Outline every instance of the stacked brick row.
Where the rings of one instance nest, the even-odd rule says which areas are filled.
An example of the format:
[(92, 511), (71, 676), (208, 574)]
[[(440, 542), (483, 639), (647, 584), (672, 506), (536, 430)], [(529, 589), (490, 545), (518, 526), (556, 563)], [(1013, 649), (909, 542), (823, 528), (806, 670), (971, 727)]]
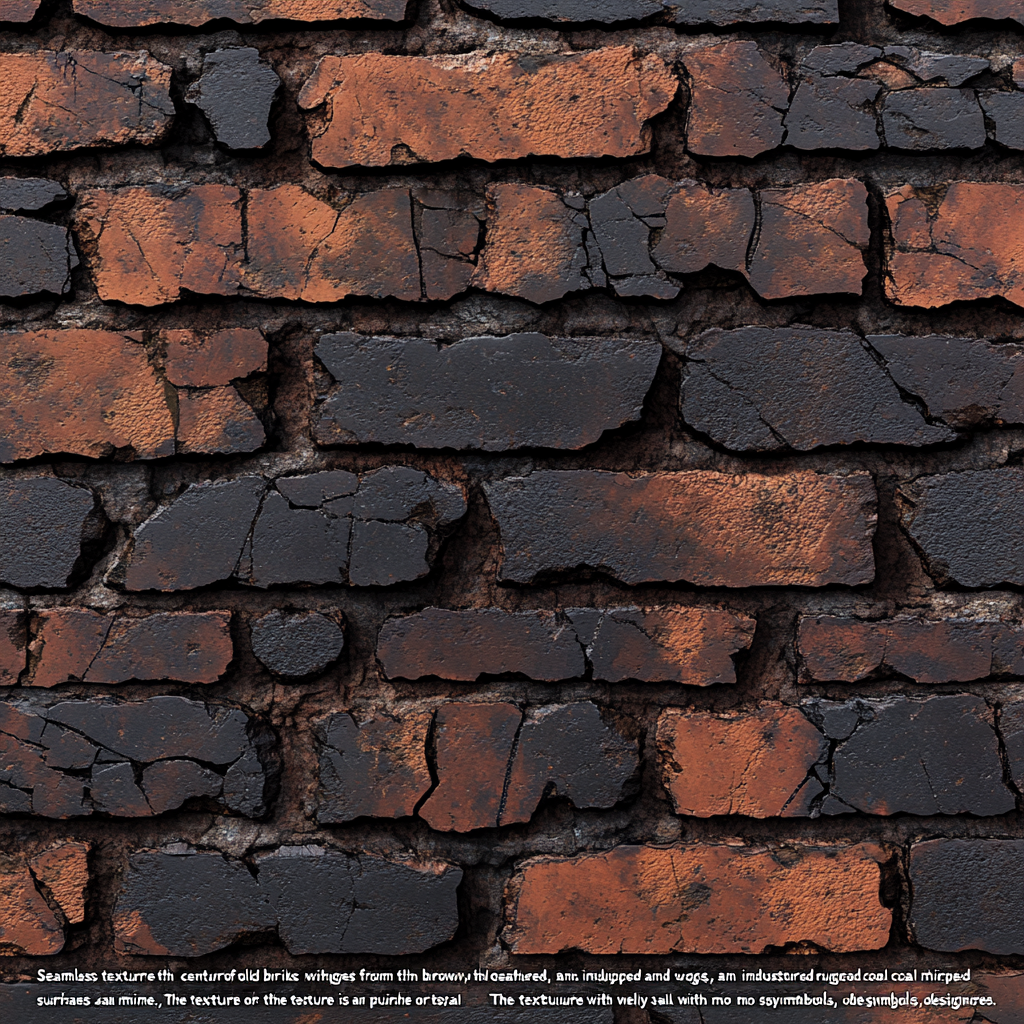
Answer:
[[(1024, 329), (1024, 235), (1024, 18), (1007, 0), (870, 2), (707, 0), (434, 0), (409, 8), (398, 0), (0, 0), (0, 769), (0, 973), (7, 984), (111, 965), (331, 967), (359, 964), (445, 968), (602, 964), (592, 954), (658, 955), (678, 969), (711, 954), (740, 957), (749, 969), (782, 963), (948, 964), (975, 971), (974, 989), (993, 1004), (956, 1018), (1012, 1024), (1024, 1014)], [(681, 1008), (619, 1012), (619, 1024), (748, 1020)]]

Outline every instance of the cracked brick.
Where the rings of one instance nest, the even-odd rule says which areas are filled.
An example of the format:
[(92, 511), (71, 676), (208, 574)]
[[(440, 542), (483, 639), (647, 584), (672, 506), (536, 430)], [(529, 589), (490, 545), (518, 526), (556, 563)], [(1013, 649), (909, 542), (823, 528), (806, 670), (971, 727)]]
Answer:
[(8, 212), (30, 212), (41, 211), (53, 203), (66, 199), (66, 194), (62, 185), (58, 182), (43, 178), (29, 177), (0, 177), (0, 210)]
[(48, 476), (30, 478), (6, 479), (0, 486), (0, 581), (18, 588), (64, 588), (68, 585), (81, 551), (83, 532), (96, 502), (91, 491)]
[(324, 167), (385, 166), (413, 161), (436, 162), (465, 156), (490, 162), (532, 156), (555, 156), (569, 159), (636, 156), (649, 150), (651, 133), (648, 122), (670, 105), (679, 82), (657, 55), (640, 56), (632, 47), (622, 46), (568, 54), (528, 55), (487, 51), (425, 57), (370, 53), (323, 57), (299, 94), (299, 105), (308, 110), (325, 109), (310, 117), (311, 158)]
[(730, 25), (735, 23), (772, 21), (823, 24), (837, 23), (839, 18), (836, 0), (768, 0), (762, 3), (755, 0), (689, 0), (685, 3), (667, 0), (543, 0), (465, 0), (469, 7), (487, 11), (502, 19), (541, 19), (557, 22), (600, 22), (608, 24), (645, 19), (663, 13), (680, 25)]
[(468, 289), (477, 263), (477, 252), (480, 242), (483, 211), (475, 209), (472, 200), (468, 200), (471, 209), (462, 209), (458, 199), (418, 190), (414, 194), (422, 206), (417, 236), (420, 256), (420, 269), (424, 299), (446, 300)]
[[(348, 333), (323, 335), (314, 351), (336, 382), (313, 417), (316, 440), (326, 444), (411, 444), (423, 448), (449, 448), (500, 451), (523, 447), (581, 448), (598, 440), (604, 432), (638, 419), (661, 358), (661, 347), (654, 341), (605, 339), (582, 340), (550, 339), (540, 334), (469, 338), (443, 346), (428, 339), (373, 338)], [(585, 404), (574, 400), (581, 392), (594, 397)]]
[(0, 685), (12, 685), (18, 682), (20, 676), (26, 667), (28, 636), (28, 614), (24, 609), (14, 608), (0, 609)]
[(259, 50), (251, 47), (231, 47), (204, 54), (202, 75), (185, 97), (202, 110), (211, 124), (217, 141), (232, 149), (256, 149), (262, 147), (272, 139), (268, 125), (271, 108), (281, 83), (280, 79), (271, 67), (261, 62)]
[(944, 695), (918, 700), (901, 697), (862, 703), (860, 725), (838, 745), (832, 757), (833, 775), (830, 793), (846, 805), (867, 813), (888, 815), (902, 813), (919, 815), (952, 814), (996, 815), (1012, 811), (1016, 805), (1014, 794), (1005, 786), (992, 710), (982, 699), (968, 695)]
[(506, 892), (504, 939), (517, 954), (552, 954), (573, 948), (592, 954), (757, 953), (792, 942), (806, 942), (837, 952), (879, 949), (888, 942), (892, 914), (879, 900), (880, 865), (885, 855), (877, 845), (867, 843), (834, 847), (789, 845), (783, 857), (765, 848), (703, 844), (670, 847), (618, 846), (606, 852), (570, 857), (545, 857), (521, 862)]
[(317, 794), (315, 816), (320, 824), (342, 823), (362, 817), (395, 818), (411, 816), (419, 802), (432, 788), (432, 780), (426, 757), (426, 749), (433, 716), (429, 711), (409, 710), (364, 719), (345, 712), (335, 714), (317, 723), (316, 732), (319, 753)]
[(166, 330), (160, 332), (160, 338), (165, 347), (164, 364), (168, 381), (177, 386), (200, 387), (224, 385), (267, 369), (267, 343), (261, 331), (241, 328), (214, 331), (206, 334), (191, 330)]
[(690, 79), (691, 98), (686, 127), (686, 147), (693, 153), (712, 156), (753, 156), (777, 147), (783, 140), (783, 116), (789, 100), (789, 87), (784, 77), (765, 57), (754, 41), (740, 40), (720, 44), (685, 54), (683, 60)]
[(333, 619), (319, 613), (287, 613), (276, 610), (253, 621), (251, 627), (253, 654), (270, 670), (287, 677), (299, 678), (321, 672), (339, 657), (344, 645), (344, 634), (341, 626)]
[(924, 948), (945, 952), (973, 949), (1001, 955), (1024, 953), (1024, 839), (957, 839), (943, 838), (916, 843), (910, 848), (909, 871), (911, 894), (909, 922), (914, 937)]
[(924, 684), (966, 682), (1001, 675), (1024, 675), (1024, 628), (1000, 621), (947, 617), (936, 621), (908, 615), (870, 621), (850, 617), (821, 615), (801, 617), (798, 628), (798, 648), (807, 671), (813, 678), (824, 681), (857, 682), (886, 669)]
[(951, 429), (926, 422), (918, 409), (902, 397), (898, 384), (875, 359), (860, 338), (852, 332), (791, 328), (746, 327), (733, 330), (712, 329), (697, 336), (682, 351), (686, 358), (680, 400), (683, 421), (727, 447), (741, 452), (783, 449), (809, 450), (821, 446), (863, 442), (919, 446), (955, 440), (958, 435)]
[(958, 54), (943, 54), (908, 46), (897, 45), (885, 47), (884, 51), (886, 59), (901, 67), (907, 69), (923, 82), (944, 81), (951, 87), (958, 87), (974, 76), (990, 68), (990, 61), (980, 57)]
[(67, 293), (71, 286), (71, 271), (80, 264), (68, 230), (61, 226), (13, 215), (0, 215), (0, 298), (22, 297), (42, 293), (50, 293), (59, 296)]
[(996, 20), (1013, 19), (1022, 24), (1020, 8), (1010, 0), (887, 0), (891, 5), (897, 9), (913, 15), (928, 17), (944, 25), (952, 25), (977, 18), (984, 18)]
[(1024, 94), (1017, 92), (993, 92), (979, 92), (979, 101), (988, 120), (992, 122), (993, 128), (988, 135), (1001, 145), (1014, 150), (1024, 149)]
[(583, 471), (541, 471), (484, 485), (485, 494), (500, 531), (502, 554), (499, 579), (527, 583), (547, 573), (589, 567), (626, 583), (685, 580), (702, 586), (725, 586), (858, 584), (872, 580), (874, 569), (871, 541), (875, 523), (875, 490), (867, 474), (836, 477), (801, 471), (778, 477), (698, 471), (638, 475), (587, 470)]
[(986, 135), (982, 111), (974, 90), (938, 87), (898, 90), (888, 94), (881, 105), (882, 122), (886, 143), (889, 147), (914, 150), (962, 148), (975, 149), (985, 145)]
[(0, 108), (0, 157), (35, 156), (85, 147), (120, 145), (128, 143), (147, 144), (159, 141), (169, 128), (175, 110), (169, 92), (171, 69), (144, 51), (107, 53), (79, 50), (55, 52), (43, 50), (31, 53), (8, 53), (0, 56), (0, 71), (6, 84)]
[(814, 766), (828, 757), (828, 740), (799, 709), (776, 704), (765, 704), (753, 712), (722, 714), (671, 709), (662, 712), (658, 720), (657, 741), (661, 779), (669, 793), (676, 813), (701, 817), (735, 814), (758, 818), (808, 816), (811, 800), (825, 790), (811, 775)]
[(1020, 514), (1024, 491), (1024, 471), (1019, 467), (1005, 467), (987, 470), (974, 470), (922, 477), (900, 486), (897, 493), (903, 500), (901, 521), (922, 554), (928, 570), (941, 582), (953, 581), (967, 587), (992, 587), (1005, 583), (1024, 584), (1024, 519)]
[(281, 19), (311, 22), (356, 19), (399, 21), (404, 19), (407, 0), (197, 0), (106, 0), (74, 0), (73, 8), (76, 13), (106, 26), (117, 28), (132, 28), (152, 25), (171, 24), (199, 27), (213, 21), (224, 19), (245, 25)]
[(1024, 239), (1018, 209), (1024, 208), (1024, 187), (1000, 182), (986, 183), (963, 181), (927, 190), (908, 185), (886, 193), (890, 238), (887, 253), (885, 292), (894, 304), (932, 308), (955, 302), (999, 296), (1019, 306), (1024, 306), (1024, 270), (1019, 255)]
[(85, 921), (87, 892), (89, 883), (88, 858), (91, 844), (83, 842), (62, 842), (32, 857), (30, 867), (37, 881), (42, 884), (59, 907), (69, 924), (77, 924)]

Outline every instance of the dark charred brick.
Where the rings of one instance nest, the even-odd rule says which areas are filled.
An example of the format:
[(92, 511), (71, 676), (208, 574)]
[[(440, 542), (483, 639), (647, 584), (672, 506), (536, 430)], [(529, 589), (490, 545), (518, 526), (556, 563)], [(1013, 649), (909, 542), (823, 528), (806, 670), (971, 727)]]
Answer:
[[(277, 478), (276, 484), (277, 490), (286, 497), (291, 505), (306, 508), (318, 508), (336, 499), (355, 494), (359, 486), (359, 477), (347, 471), (325, 471), (302, 476)], [(339, 508), (348, 507), (339, 502)]]
[(832, 847), (788, 846), (784, 857), (766, 848), (703, 844), (670, 847), (624, 846), (569, 858), (541, 857), (521, 862), (506, 893), (506, 926), (502, 937), (517, 954), (554, 954), (570, 948), (594, 954), (757, 953), (792, 942), (812, 942), (817, 947), (838, 952), (879, 949), (888, 942), (892, 914), (879, 900), (880, 866), (886, 853), (873, 843)]
[(264, 146), (271, 138), (268, 126), (271, 107), (281, 83), (273, 69), (260, 61), (260, 51), (250, 46), (217, 50), (204, 55), (202, 76), (186, 97), (204, 112), (212, 127), (217, 140), (232, 149), (256, 149)]
[(63, 295), (70, 289), (70, 274), (79, 262), (74, 245), (66, 228), (23, 217), (3, 215), (0, 219), (0, 297), (16, 297), (44, 293)]
[(52, 477), (6, 479), (0, 486), (0, 580), (11, 586), (29, 588), (62, 588), (67, 586), (80, 552), (83, 528), (94, 507), (94, 495), (87, 489), (71, 485)]
[(946, 952), (975, 949), (1002, 955), (1024, 953), (1024, 840), (970, 839), (936, 839), (912, 845), (910, 853), (909, 870), (912, 893), (909, 921), (915, 939), (926, 948)]
[(990, 137), (1001, 145), (1014, 150), (1024, 149), (1024, 94), (1017, 92), (981, 92), (978, 97), (986, 116), (994, 127), (994, 132), (990, 132)]
[(430, 790), (432, 782), (426, 758), (427, 738), (433, 716), (427, 711), (411, 711), (359, 721), (348, 713), (335, 714), (318, 724), (319, 760), (319, 784), (316, 817), (320, 823), (341, 823), (361, 817), (396, 818), (412, 815), (418, 803)]
[(914, 47), (897, 45), (885, 47), (884, 51), (886, 59), (907, 70), (923, 81), (931, 82), (940, 80), (953, 87), (958, 87), (966, 81), (990, 67), (990, 61), (984, 58), (970, 56), (959, 54), (944, 54), (921, 50)]
[(167, 330), (160, 333), (161, 340), (165, 345), (164, 365), (167, 378), (172, 384), (196, 388), (229, 384), (233, 381), (267, 370), (267, 342), (259, 330), (236, 328), (215, 331), (205, 334), (190, 330)]
[(421, 210), (418, 238), (424, 298), (432, 300), (445, 300), (468, 289), (476, 264), (476, 256), (481, 234), (481, 220), (475, 213), (464, 209), (430, 206), (431, 202), (444, 201), (432, 194), (426, 196), (422, 190), (416, 193), (417, 199), (427, 207)]
[(681, 409), (684, 421), (732, 450), (751, 451), (791, 448), (805, 451), (819, 446), (859, 442), (920, 445), (956, 440), (955, 431), (927, 423), (914, 405), (904, 400), (896, 383), (872, 356), (860, 338), (851, 332), (806, 329), (746, 327), (735, 330), (713, 329), (698, 336), (685, 347), (686, 362), (681, 392)]
[(172, 760), (159, 761), (145, 769), (142, 778), (142, 788), (152, 813), (157, 814), (180, 807), (191, 797), (217, 797), (221, 795), (225, 780), (209, 769), (189, 760)]
[(818, 680), (855, 682), (887, 669), (925, 684), (965, 682), (1006, 674), (1024, 675), (1024, 628), (997, 621), (946, 618), (935, 620), (906, 616), (870, 621), (838, 616), (804, 616), (799, 620), (798, 647), (809, 675)]
[(290, 614), (275, 610), (253, 622), (251, 628), (253, 652), (266, 667), (284, 676), (297, 678), (321, 672), (338, 658), (344, 645), (344, 636), (341, 626), (334, 620), (318, 613)]
[(0, 56), (0, 73), (5, 83), (4, 103), (0, 108), (0, 157), (34, 156), (83, 147), (155, 142), (162, 138), (170, 124), (175, 110), (169, 92), (171, 68), (142, 51), (109, 53), (79, 50), (56, 52), (44, 51), (11, 53)]
[(1024, 471), (1018, 466), (979, 471), (969, 471), (922, 477), (898, 490), (905, 500), (904, 525), (922, 553), (929, 571), (940, 581), (953, 581), (967, 587), (993, 587), (1004, 583), (1024, 584), (1024, 518), (1020, 513), (1024, 497)]
[(727, 715), (671, 709), (662, 712), (658, 724), (657, 737), (661, 779), (669, 793), (676, 813), (704, 817), (725, 814), (737, 814), (757, 818), (807, 816), (811, 799), (825, 790), (811, 775), (815, 765), (825, 762), (828, 752), (828, 740), (799, 709), (769, 703), (752, 712)]
[[(1011, 777), (1018, 790), (1024, 789), (1024, 701), (1011, 701), (1002, 705), (999, 711), (998, 728), (1004, 744)], [(1023, 670), (1017, 674), (1024, 674)]]
[(763, 3), (752, 0), (689, 0), (685, 3), (672, 0), (549, 0), (465, 0), (468, 6), (490, 12), (502, 19), (542, 19), (559, 22), (601, 22), (609, 24), (644, 19), (665, 12), (678, 23), (689, 25), (715, 24), (728, 25), (740, 22), (778, 21), (783, 22), (838, 23), (838, 8), (834, 0), (812, 0), (805, 2), (790, 0), (769, 0)]
[(940, 87), (898, 90), (887, 95), (882, 105), (882, 123), (888, 147), (917, 150), (921, 149), (978, 148), (984, 145), (986, 137), (983, 115), (974, 90)]
[(324, 111), (310, 116), (311, 156), (318, 163), (326, 167), (379, 166), (415, 161), (436, 162), (466, 156), (490, 162), (536, 155), (567, 158), (630, 157), (649, 151), (651, 134), (648, 121), (669, 107), (679, 83), (659, 56), (641, 56), (629, 45), (569, 53), (545, 55), (487, 51), (426, 57), (371, 53), (324, 56), (298, 96), (301, 108)]
[(624, 785), (638, 767), (638, 745), (604, 722), (597, 706), (589, 701), (535, 709), (522, 721), (505, 789), (498, 825), (529, 821), (543, 797), (554, 796), (567, 799), (578, 808), (610, 808), (622, 797)]
[(34, 687), (50, 687), (73, 679), (91, 683), (119, 683), (131, 680), (172, 680), (190, 683), (213, 683), (224, 673), (233, 656), (229, 612), (190, 613), (186, 612), (159, 613), (137, 618), (122, 616), (104, 616), (87, 609), (46, 609), (38, 613), (31, 650), (33, 664), (26, 682)]
[[(314, 847), (284, 848), (259, 860), (259, 882), (277, 918), (280, 936), (290, 953), (369, 953), (396, 955), (422, 952), (452, 937), (458, 922), (455, 893), (463, 872), (444, 864), (429, 865), (397, 864), (368, 856), (353, 857)], [(323, 907), (331, 907), (331, 914), (323, 914)]]
[(156, 956), (199, 956), (230, 945), (246, 934), (272, 930), (276, 922), (266, 896), (246, 866), (216, 853), (171, 854), (154, 852), (141, 852), (130, 856), (113, 912), (114, 944), (116, 952)]
[(135, 780), (135, 773), (132, 765), (126, 762), (97, 765), (92, 770), (90, 782), (90, 795), (93, 805), (97, 811), (121, 816), (138, 817), (150, 815), (153, 811), (142, 791)]
[(512, 613), (493, 608), (456, 611), (437, 608), (427, 608), (413, 615), (391, 617), (385, 621), (377, 640), (377, 657), (388, 677), (414, 679), (435, 676), (445, 679), (473, 681), (482, 675), (519, 674), (534, 679), (553, 681), (583, 676), (586, 670), (583, 651), (573, 629), (553, 612), (543, 611)]
[(957, 427), (967, 428), (991, 422), (1014, 424), (1024, 423), (1024, 346), (1012, 344), (992, 344), (982, 340), (934, 336), (916, 337), (888, 336), (868, 336), (868, 342), (883, 358), (888, 372), (899, 386), (921, 400), (927, 408), (929, 416)]
[(870, 476), (857, 474), (841, 478), (799, 471), (780, 477), (726, 474), (704, 471), (634, 475), (597, 471), (544, 471), (483, 485), (501, 533), (502, 556), (499, 578), (526, 583), (545, 573), (588, 566), (627, 583), (686, 580), (699, 585), (725, 586), (858, 584), (872, 579), (874, 571), (871, 541), (875, 520), (875, 493)]
[(170, 590), (189, 589), (213, 583), (231, 576), (236, 568), (266, 485), (260, 477), (244, 477), (236, 480), (190, 485), (180, 497), (160, 509), (134, 532), (134, 548), (126, 560), (125, 584), (129, 590)]
[(870, 242), (866, 188), (861, 181), (850, 179), (830, 179), (825, 181), (780, 189), (767, 189), (760, 192), (761, 224), (755, 248), (749, 260), (748, 277), (753, 288), (764, 298), (770, 299), (820, 293), (861, 293), (863, 280), (867, 272), (862, 253)]
[(920, 815), (971, 813), (975, 815), (1003, 814), (1015, 808), (1015, 796), (1005, 785), (992, 711), (982, 699), (965, 694), (914, 700), (903, 697), (869, 702), (862, 714), (862, 720), (850, 737), (840, 742), (833, 755), (834, 778), (830, 790), (832, 795), (852, 808), (874, 814), (910, 813)]
[(789, 88), (781, 73), (767, 61), (754, 41), (740, 40), (720, 44), (685, 54), (683, 60), (690, 79), (691, 98), (686, 129), (687, 149), (699, 155), (752, 157), (778, 146), (784, 137), (783, 117), (789, 98)]
[[(518, 334), (500, 338), (469, 338), (443, 347), (427, 339), (368, 338), (348, 333), (323, 336), (316, 347), (316, 354), (337, 381), (313, 422), (320, 443), (377, 443), (499, 451), (522, 447), (579, 448), (598, 440), (603, 432), (639, 418), (644, 400), (660, 360), (661, 348), (656, 342), (613, 340), (551, 340), (540, 334)], [(594, 397), (585, 404), (574, 399), (581, 392)]]
[(977, 18), (984, 18), (996, 20), (1011, 19), (1021, 22), (1021, 11), (1012, 0), (888, 0), (893, 7), (910, 14), (929, 17), (945, 25), (951, 25)]
[(20, 676), (26, 667), (28, 636), (27, 629), (28, 613), (21, 609), (1, 609), (0, 614), (0, 685), (12, 685), (18, 682)]
[(42, 178), (28, 177), (0, 177), (0, 211), (10, 212), (39, 211), (53, 203), (66, 198), (66, 194), (61, 183)]
[(306, 22), (330, 21), (350, 18), (395, 21), (401, 21), (405, 14), (406, 0), (288, 0), (126, 0), (74, 0), (74, 11), (103, 25), (119, 28), (131, 28), (164, 24), (175, 24), (199, 27), (211, 21), (226, 19), (241, 24), (257, 24), (278, 19), (291, 19)]
[(833, 76), (845, 73), (851, 74), (878, 59), (883, 52), (880, 48), (852, 42), (814, 46), (800, 61), (800, 71), (807, 73)]
[(418, 812), (435, 830), (464, 832), (498, 825), (507, 770), (522, 719), (522, 713), (516, 706), (506, 703), (475, 704), (471, 703), (450, 703), (442, 706), (436, 714), (435, 733), (437, 786)]
[(0, 22), (25, 23), (31, 21), (40, 5), (41, 0), (0, 0)]

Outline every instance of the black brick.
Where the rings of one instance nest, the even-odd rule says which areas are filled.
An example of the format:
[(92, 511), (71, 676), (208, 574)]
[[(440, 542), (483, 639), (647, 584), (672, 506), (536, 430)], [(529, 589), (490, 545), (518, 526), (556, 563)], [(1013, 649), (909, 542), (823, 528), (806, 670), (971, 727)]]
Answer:
[(282, 675), (297, 678), (320, 672), (338, 658), (344, 645), (344, 634), (337, 622), (320, 613), (291, 614), (279, 611), (274, 611), (254, 621), (251, 627), (251, 634), (254, 654), (268, 668)]
[(66, 228), (24, 217), (1, 215), (0, 220), (0, 297), (16, 297), (44, 293), (63, 295), (70, 289), (70, 274), (79, 262), (74, 245)]
[(54, 202), (66, 198), (66, 194), (62, 186), (57, 182), (41, 178), (0, 177), (0, 211), (8, 212), (39, 211)]
[(985, 144), (986, 135), (981, 107), (973, 90), (940, 87), (908, 89), (890, 93), (884, 100), (882, 108), (882, 121), (887, 146), (913, 150), (962, 148), (979, 148)]
[(260, 61), (260, 52), (255, 48), (241, 47), (213, 51), (204, 56), (202, 75), (188, 98), (206, 113), (218, 141), (233, 149), (253, 149), (263, 147), (271, 139), (268, 123), (271, 108), (281, 80), (270, 67)]

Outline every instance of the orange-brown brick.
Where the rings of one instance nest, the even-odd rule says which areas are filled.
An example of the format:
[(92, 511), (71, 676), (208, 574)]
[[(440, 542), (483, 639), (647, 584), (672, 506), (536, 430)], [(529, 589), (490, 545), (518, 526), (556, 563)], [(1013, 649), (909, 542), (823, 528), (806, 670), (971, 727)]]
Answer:
[(91, 146), (157, 142), (165, 133), (175, 112), (169, 93), (171, 69), (144, 52), (40, 51), (0, 55), (0, 79), (5, 84), (0, 94), (0, 156), (13, 157), (31, 156)]
[(945, 25), (951, 25), (977, 18), (984, 18), (996, 20), (1013, 19), (1024, 24), (1024, 15), (1019, 5), (1011, 0), (889, 0), (893, 7), (910, 14), (929, 17)]
[(799, 709), (770, 703), (753, 712), (723, 715), (670, 709), (660, 715), (657, 736), (662, 779), (671, 796), (676, 813), (704, 817), (723, 814), (738, 814), (756, 818), (808, 815), (810, 800), (824, 791), (820, 783), (808, 777), (814, 765), (823, 760), (829, 748), (826, 738)]
[(0, 0), (0, 22), (7, 22), (22, 23), (31, 21), (42, 0)]
[(604, 853), (568, 858), (538, 858), (524, 862), (507, 889), (505, 939), (516, 954), (549, 954), (572, 949), (594, 954), (761, 953), (768, 947), (803, 942), (837, 952), (879, 949), (888, 942), (892, 912), (881, 904), (879, 895), (881, 848), (867, 843), (838, 847), (791, 845), (779, 850), (718, 845), (695, 845), (666, 848), (621, 846)]
[(477, 52), (429, 57), (409, 57), (374, 53), (324, 57), (299, 95), (299, 105), (310, 110), (326, 105), (323, 115), (311, 118), (312, 158), (326, 167), (381, 166), (413, 160), (432, 162), (468, 156), (490, 162), (538, 155), (568, 158), (625, 157), (647, 152), (650, 142), (649, 120), (669, 106), (679, 83), (658, 56), (641, 57), (630, 47), (622, 46), (578, 53), (522, 57), (515, 53)]
[[(197, 27), (218, 19), (227, 19), (242, 24), (255, 24), (274, 19), (289, 19), (307, 22), (328, 21), (340, 19), (370, 19), (400, 21), (404, 17), (407, 0), (73, 0), (76, 13), (108, 26), (128, 28), (162, 24), (177, 24)], [(17, 3), (25, 0), (11, 0)]]
[(193, 387), (204, 387), (227, 384), (232, 381), (267, 369), (267, 342), (259, 330), (234, 328), (220, 330), (205, 334), (190, 330), (165, 330), (159, 334), (165, 346), (165, 367), (167, 378), (172, 384)]
[(44, 885), (70, 924), (81, 923), (85, 918), (88, 878), (88, 854), (91, 846), (86, 843), (68, 842), (44, 851), (33, 858), (29, 864), (37, 880)]
[(937, 307), (957, 301), (1000, 296), (1021, 307), (1024, 302), (1024, 186), (1004, 183), (955, 182), (940, 190), (922, 190), (908, 184), (887, 194), (886, 200), (891, 232), (886, 284), (886, 295), (898, 305)]

